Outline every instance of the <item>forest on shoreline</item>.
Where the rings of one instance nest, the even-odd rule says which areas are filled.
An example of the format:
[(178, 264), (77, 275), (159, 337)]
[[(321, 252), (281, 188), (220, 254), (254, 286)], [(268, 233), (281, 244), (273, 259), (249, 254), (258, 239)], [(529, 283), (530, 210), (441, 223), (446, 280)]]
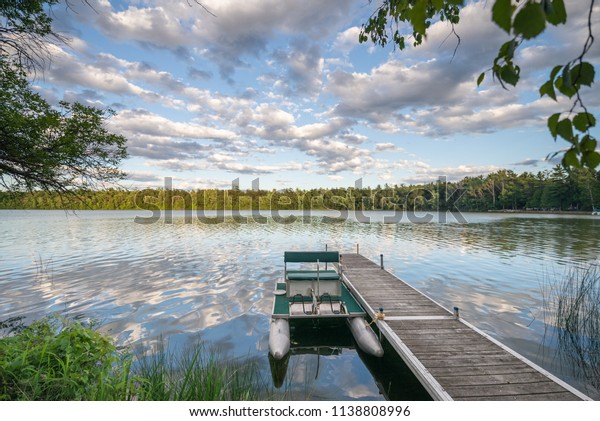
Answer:
[(112, 188), (97, 190), (79, 190), (67, 195), (49, 191), (15, 192), (0, 191), (0, 209), (41, 209), (146, 210), (185, 209), (220, 210), (352, 210), (459, 211), (492, 211), (496, 210), (517, 211), (591, 211), (593, 207), (600, 205), (600, 172), (586, 169), (579, 169), (568, 172), (559, 166), (551, 170), (535, 173), (526, 172), (518, 174), (510, 170), (500, 170), (485, 176), (468, 177), (456, 182), (441, 181), (417, 185), (389, 185), (360, 188), (355, 187), (275, 190), (205, 189), (192, 191), (177, 189), (151, 188), (132, 190), (121, 188)]

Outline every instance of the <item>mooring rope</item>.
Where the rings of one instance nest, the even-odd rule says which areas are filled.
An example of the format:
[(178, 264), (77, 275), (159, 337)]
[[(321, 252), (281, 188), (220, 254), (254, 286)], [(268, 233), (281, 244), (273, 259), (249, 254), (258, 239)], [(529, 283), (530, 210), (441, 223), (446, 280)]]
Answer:
[(380, 307), (378, 312), (375, 313), (373, 318), (371, 322), (370, 323), (366, 323), (366, 326), (370, 326), (374, 323), (375, 323), (379, 320), (383, 320), (385, 319), (385, 315), (383, 307)]

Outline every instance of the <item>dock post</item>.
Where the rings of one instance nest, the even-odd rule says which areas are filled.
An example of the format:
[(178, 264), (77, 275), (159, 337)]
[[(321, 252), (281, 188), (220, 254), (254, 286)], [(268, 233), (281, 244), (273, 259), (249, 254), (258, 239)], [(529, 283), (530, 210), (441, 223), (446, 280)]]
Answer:
[(358, 255), (359, 253), (359, 246), (358, 242), (356, 246), (357, 252)]
[(454, 315), (455, 319), (459, 320), (459, 307), (455, 306), (453, 309), (454, 311)]
[(383, 254), (380, 254), (380, 266), (382, 270), (384, 269), (383, 256)]
[[(379, 309), (379, 313), (383, 319), (384, 315), (384, 307), (380, 306)], [(379, 330), (379, 342), (382, 343), (382, 331), (380, 327)]]

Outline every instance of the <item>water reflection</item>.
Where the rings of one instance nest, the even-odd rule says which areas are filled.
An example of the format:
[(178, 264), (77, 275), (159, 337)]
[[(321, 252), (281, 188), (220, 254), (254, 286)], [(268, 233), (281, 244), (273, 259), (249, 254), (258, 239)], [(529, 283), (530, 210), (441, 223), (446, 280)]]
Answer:
[[(270, 373), (266, 358), (273, 283), (282, 276), (282, 255), (284, 250), (335, 249), (351, 253), (359, 242), (361, 253), (375, 261), (384, 253), (385, 267), (447, 307), (459, 306), (464, 317), (541, 365), (571, 381), (576, 376), (556, 364), (551, 351), (541, 348), (544, 333), (542, 288), (548, 276), (561, 276), (565, 266), (584, 263), (598, 258), (600, 217), (539, 217), (490, 214), (465, 214), (466, 224), (456, 222), (412, 224), (406, 217), (396, 224), (382, 223), (388, 213), (374, 212), (366, 214), (378, 223), (364, 224), (350, 219), (327, 223), (322, 216), (337, 216), (323, 212), (291, 223), (240, 224), (228, 218), (222, 223), (186, 223), (182, 214), (174, 213), (173, 223), (137, 224), (133, 222), (136, 211), (80, 212), (75, 216), (59, 211), (0, 211), (0, 320), (17, 315), (37, 318), (55, 311), (97, 319), (121, 344), (146, 347), (161, 335), (170, 343), (193, 343), (200, 337), (236, 355), (264, 357), (265, 373)], [(380, 398), (380, 391), (368, 366), (353, 349), (324, 358), (323, 378), (311, 387), (312, 397), (324, 399)], [(299, 384), (311, 378), (312, 356), (298, 357), (289, 363), (305, 376), (293, 381)]]
[[(340, 383), (346, 387), (336, 393), (341, 396), (346, 399), (379, 400), (383, 398), (389, 400), (410, 400), (414, 401), (431, 400), (426, 391), (411, 373), (409, 369), (395, 354), (385, 339), (383, 344), (387, 349), (382, 358), (374, 357), (359, 350), (346, 324), (347, 323), (321, 323), (317, 326), (309, 326), (295, 327), (289, 354), (280, 361), (268, 356), (274, 386), (282, 389), (286, 394), (297, 395), (309, 390), (315, 393), (331, 392), (328, 385)], [(371, 377), (374, 384), (367, 384), (362, 377)], [(329, 395), (319, 395), (319, 398), (327, 398)], [(290, 365), (295, 369), (289, 369)]]

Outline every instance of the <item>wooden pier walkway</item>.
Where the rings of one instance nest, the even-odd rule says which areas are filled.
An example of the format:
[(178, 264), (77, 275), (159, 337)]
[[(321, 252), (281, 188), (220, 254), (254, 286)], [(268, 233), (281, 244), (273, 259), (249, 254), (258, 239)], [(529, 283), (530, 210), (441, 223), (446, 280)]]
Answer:
[(376, 322), (380, 330), (430, 394), (435, 400), (590, 400), (590, 398), (500, 343), (449, 311), (365, 257), (357, 253), (343, 254), (343, 280), (372, 318), (380, 306), (384, 308), (385, 320)]

